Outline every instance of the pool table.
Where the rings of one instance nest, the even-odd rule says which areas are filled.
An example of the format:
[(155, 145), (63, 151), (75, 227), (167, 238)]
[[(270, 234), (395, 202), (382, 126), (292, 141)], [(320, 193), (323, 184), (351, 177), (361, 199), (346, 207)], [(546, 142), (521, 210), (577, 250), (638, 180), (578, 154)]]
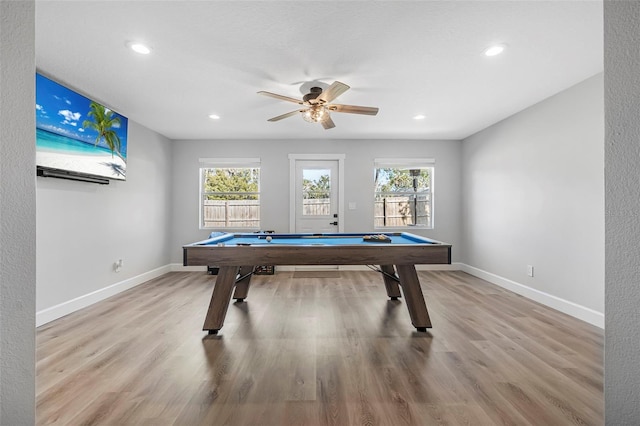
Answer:
[(394, 299), (403, 296), (413, 325), (418, 331), (424, 331), (432, 326), (415, 267), (416, 264), (451, 264), (451, 245), (409, 233), (360, 234), (356, 233), (312, 234), (221, 233), (214, 233), (208, 239), (183, 246), (183, 265), (188, 266), (203, 266), (216, 265), (219, 269), (203, 328), (211, 334), (216, 334), (222, 328), (230, 300), (243, 301), (248, 295), (250, 280), (254, 267), (260, 265), (378, 265), (377, 269), (382, 275), (388, 297)]

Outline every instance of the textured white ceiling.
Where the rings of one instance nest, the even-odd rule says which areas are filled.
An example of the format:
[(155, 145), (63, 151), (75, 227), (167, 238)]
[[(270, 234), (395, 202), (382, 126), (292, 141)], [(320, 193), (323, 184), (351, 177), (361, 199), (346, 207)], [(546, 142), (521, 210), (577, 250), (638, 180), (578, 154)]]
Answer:
[[(36, 1), (36, 63), (40, 72), (101, 102), (133, 120), (172, 139), (313, 139), (326, 138), (461, 139), (602, 71), (603, 67), (602, 1), (214, 1)], [(335, 129), (325, 130), (318, 124), (308, 123), (296, 116), (270, 124), (266, 119), (296, 109), (296, 105), (255, 94), (263, 90), (299, 98), (314, 79), (329, 84), (338, 79), (352, 88), (336, 99), (337, 103), (380, 107), (377, 117), (332, 113)], [(131, 40), (143, 40), (154, 48), (151, 55), (139, 56), (124, 46)], [(482, 54), (484, 49), (495, 42), (509, 45), (504, 54), (489, 59)], [(423, 113), (427, 119), (418, 122), (411, 117)], [(220, 121), (207, 118), (210, 113), (221, 115)]]

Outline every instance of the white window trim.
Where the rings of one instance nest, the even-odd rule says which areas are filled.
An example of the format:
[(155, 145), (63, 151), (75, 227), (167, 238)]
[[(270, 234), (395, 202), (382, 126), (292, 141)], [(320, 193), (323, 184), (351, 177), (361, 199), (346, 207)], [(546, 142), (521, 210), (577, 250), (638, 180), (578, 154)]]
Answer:
[[(198, 185), (198, 211), (199, 230), (209, 230), (217, 228), (204, 227), (203, 212), (202, 204), (203, 200), (202, 196), (203, 192), (203, 181), (201, 171), (204, 168), (214, 168), (218, 167), (225, 168), (247, 168), (256, 167), (261, 169), (260, 174), (260, 182), (262, 179), (261, 158), (199, 158), (198, 175), (199, 184)], [(259, 227), (233, 228), (219, 228), (228, 231), (253, 232), (260, 229), (260, 225)], [(261, 195), (261, 184), (258, 191)]]
[(199, 160), (200, 168), (207, 167), (224, 167), (228, 168), (239, 167), (260, 167), (261, 163), (261, 158), (200, 158)]
[[(405, 168), (413, 166), (427, 168), (432, 168), (430, 193), (431, 201), (431, 222), (429, 227), (415, 226), (381, 227), (375, 227), (375, 217), (374, 220), (374, 230), (410, 230), (421, 229), (430, 230), (435, 229), (435, 164), (436, 162), (434, 158), (374, 158), (374, 170), (380, 168)], [(376, 192), (374, 188), (374, 196)]]
[(374, 167), (377, 168), (407, 167), (412, 165), (428, 167), (433, 167), (435, 164), (435, 158), (375, 158), (374, 161)]

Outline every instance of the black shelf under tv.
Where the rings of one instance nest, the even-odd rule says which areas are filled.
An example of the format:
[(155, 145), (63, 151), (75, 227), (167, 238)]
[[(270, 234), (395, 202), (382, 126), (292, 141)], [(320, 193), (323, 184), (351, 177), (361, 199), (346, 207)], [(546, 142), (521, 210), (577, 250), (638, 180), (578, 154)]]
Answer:
[(56, 169), (37, 166), (37, 176), (45, 177), (49, 177), (69, 180), (80, 181), (104, 185), (108, 185), (110, 181), (108, 178), (93, 175), (74, 172), (72, 171)]

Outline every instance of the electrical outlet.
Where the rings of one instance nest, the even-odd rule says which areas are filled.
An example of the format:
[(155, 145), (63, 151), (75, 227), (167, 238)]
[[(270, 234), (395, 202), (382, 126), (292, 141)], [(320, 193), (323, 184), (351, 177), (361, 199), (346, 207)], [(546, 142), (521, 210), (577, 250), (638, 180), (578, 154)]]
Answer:
[(113, 267), (115, 272), (120, 272), (123, 266), (123, 261), (124, 260), (120, 259), (115, 262), (114, 263)]
[(527, 265), (527, 274), (529, 277), (533, 277), (534, 275), (534, 267), (531, 265)]

